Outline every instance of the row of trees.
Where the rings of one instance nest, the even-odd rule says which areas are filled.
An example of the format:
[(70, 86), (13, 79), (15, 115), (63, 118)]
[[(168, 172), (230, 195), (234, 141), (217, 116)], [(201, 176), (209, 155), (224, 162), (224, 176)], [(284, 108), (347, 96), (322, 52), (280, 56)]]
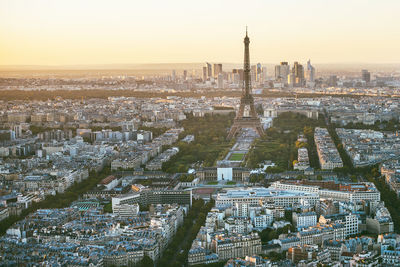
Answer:
[[(314, 136), (314, 129), (315, 127), (308, 126), (304, 126), (303, 131), (304, 134), (307, 139), (307, 146), (309, 158), (310, 166), (314, 168), (315, 169), (320, 169), (320, 166), (319, 159), (315, 143)], [(324, 126), (324, 118), (321, 114), (321, 119), (319, 119), (319, 126)]]
[(263, 173), (253, 173), (251, 174), (250, 174), (249, 178), (249, 182), (252, 183), (259, 183), (263, 181), (264, 181), (265, 177), (265, 174)]
[[(92, 89), (86, 90), (57, 90), (53, 91), (45, 90), (37, 90), (33, 91), (15, 90), (11, 93), (7, 90), (0, 91), (0, 100), (8, 101), (19, 100), (40, 100), (44, 101), (50, 99), (62, 98), (63, 99), (76, 99), (76, 100), (97, 98), (102, 99), (106, 99), (109, 97), (121, 97), (154, 98), (158, 97), (165, 98), (168, 96), (193, 97), (200, 97), (204, 96), (204, 93), (190, 92), (160, 92), (146, 91), (124, 90), (93, 89)], [(306, 98), (322, 96), (343, 97), (343, 95), (301, 94), (295, 94), (288, 92), (283, 93), (281, 92), (271, 92), (267, 90), (264, 90), (260, 97), (292, 97), (295, 95), (301, 98)], [(207, 92), (208, 97), (240, 97), (241, 92), (235, 91), (219, 90), (221, 91), (213, 91)], [(347, 97), (358, 98), (363, 97), (356, 95), (347, 95)], [(137, 83), (147, 83), (147, 81), (137, 81)]]
[(180, 174), (179, 181), (182, 182), (192, 182), (195, 178), (196, 177), (192, 174), (182, 174), (181, 176)]
[(379, 173), (378, 172), (378, 177), (375, 176), (377, 175), (376, 171), (371, 171), (371, 172), (368, 176), (367, 174), (367, 179), (375, 184), (376, 188), (380, 191), (381, 197), (381, 198), (384, 202), (386, 207), (390, 213), (394, 224), (394, 228), (396, 233), (400, 234), (400, 200), (394, 191), (389, 188), (384, 179), (384, 178), (379, 177)]
[[(109, 97), (121, 97), (154, 98), (160, 97), (165, 98), (168, 96), (193, 97), (200, 97), (205, 95), (203, 93), (187, 92), (158, 92), (126, 90), (88, 89), (90, 90), (76, 90), (72, 91), (68, 90), (57, 90), (53, 91), (45, 90), (32, 91), (14, 90), (12, 92), (5, 90), (0, 90), (0, 100), (8, 101), (19, 100), (40, 100), (45, 101), (49, 99), (54, 99), (58, 98), (79, 100), (84, 99), (91, 99), (95, 98), (100, 99), (106, 99)], [(208, 92), (208, 97), (220, 97), (225, 96), (236, 97), (240, 96), (240, 92), (222, 90), (218, 92)]]
[(193, 200), (192, 206), (184, 220), (183, 225), (179, 227), (177, 232), (163, 253), (161, 258), (157, 261), (157, 266), (169, 267), (170, 266), (182, 266), (186, 265), (189, 251), (191, 247), (193, 240), (195, 239), (200, 228), (204, 223), (208, 212), (209, 212), (214, 205), (214, 201), (212, 200), (206, 204), (201, 198), (197, 200)]
[(278, 239), (280, 234), (286, 234), (290, 232), (294, 232), (295, 231), (294, 227), (290, 224), (287, 225), (281, 228), (275, 229), (271, 228), (267, 228), (258, 233), (261, 239), (262, 244), (265, 244), (270, 241), (274, 239)]
[[(380, 177), (379, 164), (372, 165), (363, 167), (354, 167), (353, 163), (350, 157), (347, 153), (339, 137), (336, 132), (336, 124), (329, 124), (327, 128), (330, 135), (337, 149), (343, 162), (343, 168), (335, 168), (334, 171), (340, 173), (344, 175), (349, 175), (353, 182), (357, 182), (359, 177), (365, 177), (372, 182), (374, 182), (372, 178)], [(358, 125), (360, 124), (355, 124)]]
[(109, 166), (104, 168), (101, 172), (97, 173), (94, 171), (90, 173), (88, 178), (78, 183), (75, 183), (70, 187), (62, 194), (50, 195), (46, 197), (43, 201), (37, 203), (35, 202), (28, 208), (23, 210), (19, 216), (11, 216), (5, 219), (0, 222), (0, 235), (3, 235), (9, 227), (13, 225), (16, 222), (23, 219), (28, 215), (33, 212), (39, 209), (60, 208), (68, 207), (71, 203), (79, 198), (79, 196), (85, 193), (91, 189), (100, 181), (112, 173)]
[(232, 143), (226, 140), (227, 130), (231, 125), (234, 117), (234, 113), (227, 115), (206, 115), (203, 117), (194, 117), (188, 113), (187, 119), (181, 122), (181, 126), (185, 129), (183, 133), (181, 133), (180, 138), (182, 138), (187, 135), (194, 135), (195, 139), (192, 143), (180, 142), (178, 143), (179, 151), (176, 155), (172, 156), (169, 161), (163, 163), (162, 170), (169, 173), (182, 173), (187, 171), (191, 164), (196, 163), (205, 167), (213, 166), (216, 160), (219, 158), (231, 147)]
[[(358, 176), (365, 177), (369, 181), (374, 183), (376, 187), (381, 193), (381, 198), (384, 202), (390, 213), (393, 221), (396, 233), (400, 233), (400, 200), (394, 191), (389, 188), (385, 181), (381, 176), (378, 165), (375, 165), (355, 168), (349, 156), (344, 149), (340, 139), (337, 134), (335, 130), (335, 125), (328, 125), (328, 130), (338, 150), (343, 162), (344, 166), (343, 168), (336, 168), (335, 171), (348, 175), (349, 173), (353, 182), (358, 181)], [(380, 122), (372, 126), (368, 126), (361, 124), (347, 124), (345, 128), (365, 129), (369, 129), (380, 130), (376, 128), (381, 128), (382, 123)], [(383, 128), (390, 131), (395, 129), (391, 127), (398, 127), (396, 120), (392, 120), (383, 124), (387, 125)]]
[(336, 171), (347, 174), (348, 173), (353, 174), (355, 173), (355, 169), (352, 162), (350, 157), (345, 150), (338, 135), (337, 135), (335, 126), (331, 124), (327, 126), (327, 128), (330, 135), (338, 151), (343, 162), (343, 167), (341, 168), (336, 168), (335, 171)]
[(139, 130), (150, 131), (152, 132), (152, 137), (155, 138), (161, 135), (167, 131), (169, 129), (165, 127), (158, 128), (154, 127), (151, 127), (141, 126), (140, 125)]
[[(248, 167), (255, 168), (261, 162), (265, 160), (271, 160), (276, 163), (279, 170), (288, 170), (292, 169), (292, 164), (295, 159), (297, 159), (297, 149), (300, 147), (307, 147), (309, 151), (311, 167), (319, 168), (317, 156), (313, 139), (314, 128), (318, 126), (325, 126), (323, 115), (318, 120), (309, 118), (301, 114), (289, 112), (281, 114), (273, 120), (273, 127), (266, 130), (266, 134), (261, 138), (256, 140), (253, 148), (249, 153), (247, 163)], [(303, 131), (310, 143), (296, 143), (297, 137)]]

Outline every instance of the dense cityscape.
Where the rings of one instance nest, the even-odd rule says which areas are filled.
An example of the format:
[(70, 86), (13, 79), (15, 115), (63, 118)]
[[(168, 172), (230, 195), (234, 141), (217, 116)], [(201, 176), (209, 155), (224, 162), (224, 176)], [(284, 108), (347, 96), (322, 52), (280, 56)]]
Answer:
[[(276, 66), (272, 77), (260, 64), (250, 66), (247, 77), (242, 68), (224, 72), (221, 64), (204, 64), (201, 76), (189, 75), (186, 70), (179, 76), (175, 70), (165, 76), (151, 77), (109, 77), (96, 80), (1, 78), (2, 92), (18, 92), (12, 100), (12, 94), (3, 95), (1, 103), (0, 157), (1, 193), (1, 222), (0, 257), (3, 265), (44, 266), (201, 266), (387, 266), (400, 264), (399, 207), (400, 186), (399, 137), (400, 98), (396, 97), (400, 77), (395, 73), (387, 73), (385, 78), (372, 75), (363, 69), (358, 77), (318, 77), (316, 68), (308, 61), (306, 68), (297, 62), (291, 67), (285, 61)], [(245, 124), (231, 140), (227, 136), (232, 123), (243, 123), (234, 113), (249, 119), (253, 108), (262, 127), (262, 136), (249, 125)], [(88, 83), (101, 94), (117, 90), (121, 95), (102, 98), (88, 96), (78, 91), (81, 98), (56, 96), (60, 90), (66, 92), (84, 89)], [(244, 107), (241, 98), (223, 92), (240, 92), (243, 79), (252, 81), (253, 107)], [(24, 92), (48, 90), (54, 96), (47, 99), (24, 100)], [(143, 91), (152, 92), (154, 96), (123, 96), (126, 91), (135, 93)], [(206, 92), (216, 92), (216, 96), (208, 97)]]
[[(172, 1), (167, 4), (123, 1), (112, 5), (106, 1), (73, 3), (68, 1), (32, 3), (26, 0), (0, 1), (0, 33), (7, 37), (0, 49), (0, 81), (0, 266), (94, 267), (349, 267), (400, 266), (400, 65), (393, 63), (361, 63), (370, 60), (396, 62), (395, 47), (396, 4), (370, 4), (348, 13), (357, 1), (339, 4), (295, 3), (252, 3), (249, 14), (245, 13), (243, 3), (203, 3), (197, 6)], [(239, 31), (243, 42), (233, 43), (233, 32), (221, 26), (230, 24), (232, 30), (241, 14), (252, 25)], [(357, 63), (320, 64), (325, 60), (338, 63), (340, 53)], [(221, 61), (233, 52), (243, 61)], [(165, 59), (175, 63), (138, 63), (142, 61), (161, 62)], [(263, 23), (263, 16), (274, 18), (273, 22)], [(137, 27), (131, 33), (125, 30), (130, 27)], [(266, 62), (265, 55), (274, 57)], [(277, 10), (285, 6), (284, 14)]]

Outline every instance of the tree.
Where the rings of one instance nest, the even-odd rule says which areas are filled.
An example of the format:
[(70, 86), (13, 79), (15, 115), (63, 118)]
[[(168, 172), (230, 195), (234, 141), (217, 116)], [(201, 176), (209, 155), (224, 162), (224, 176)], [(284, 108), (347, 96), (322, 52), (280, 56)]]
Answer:
[(295, 142), (296, 148), (300, 149), (298, 148), (306, 147), (307, 145), (307, 143), (299, 141), (297, 141)]
[(142, 260), (137, 263), (136, 266), (137, 267), (145, 267), (154, 266), (154, 262), (153, 261), (149, 256), (145, 255), (142, 259)]
[(304, 126), (303, 131), (304, 134), (307, 135), (312, 135), (314, 131), (313, 132), (313, 128), (308, 126)]
[[(281, 170), (281, 172), (285, 170), (291, 170), (293, 165), (290, 163), (297, 158), (297, 148), (303, 147), (307, 147), (309, 151), (310, 165), (314, 168), (319, 168), (319, 161), (313, 139), (314, 126), (325, 126), (325, 121), (321, 119), (316, 120), (307, 117), (303, 115), (290, 112), (279, 114), (279, 115), (273, 122), (274, 127), (267, 129), (265, 135), (255, 141), (254, 147), (247, 155), (247, 166), (254, 169), (261, 162), (267, 160), (272, 160)], [(303, 131), (309, 142), (296, 142), (297, 136)]]
[(277, 166), (271, 167), (271, 166), (266, 169), (266, 173), (278, 173), (283, 172), (283, 169)]
[(380, 173), (378, 168), (374, 167), (373, 169), (372, 167), (371, 173), (374, 178), (375, 176), (375, 178), (380, 176)]

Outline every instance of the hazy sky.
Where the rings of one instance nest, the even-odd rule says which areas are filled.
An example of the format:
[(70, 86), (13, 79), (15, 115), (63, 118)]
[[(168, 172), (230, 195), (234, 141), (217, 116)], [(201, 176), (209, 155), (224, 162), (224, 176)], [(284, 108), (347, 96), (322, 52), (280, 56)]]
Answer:
[(315, 63), (343, 63), (347, 62), (400, 63), (400, 0), (243, 0), (239, 1), (211, 0), (158, 0), (0, 0), (0, 65), (37, 65), (147, 63), (204, 62), (243, 62), (243, 39), (246, 24), (249, 28), (251, 62), (273, 63), (283, 61), (296, 61), (305, 62), (309, 57)]

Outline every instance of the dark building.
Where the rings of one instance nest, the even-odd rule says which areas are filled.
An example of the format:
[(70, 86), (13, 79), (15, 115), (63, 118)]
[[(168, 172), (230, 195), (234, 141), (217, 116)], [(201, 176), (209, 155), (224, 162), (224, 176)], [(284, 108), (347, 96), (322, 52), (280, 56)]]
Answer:
[(364, 71), (363, 69), (361, 73), (362, 77), (362, 80), (367, 83), (371, 82), (370, 81), (371, 76), (369, 71), (364, 69)]

